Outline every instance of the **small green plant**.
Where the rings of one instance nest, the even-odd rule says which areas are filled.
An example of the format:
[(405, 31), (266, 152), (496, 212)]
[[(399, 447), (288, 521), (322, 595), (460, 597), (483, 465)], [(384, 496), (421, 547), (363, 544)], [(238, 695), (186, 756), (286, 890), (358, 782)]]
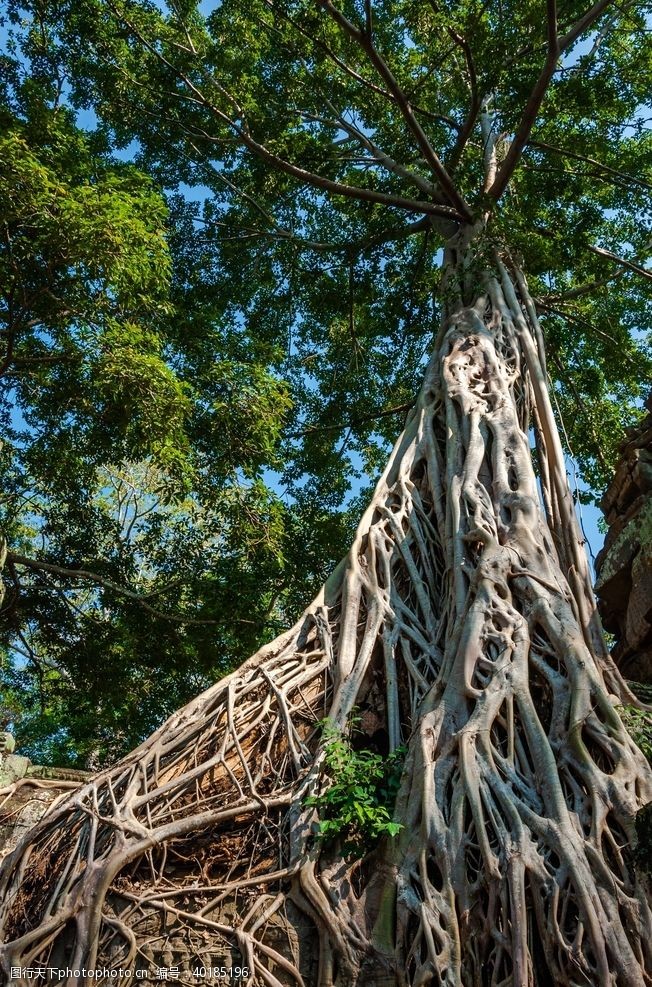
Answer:
[(395, 837), (402, 828), (401, 824), (392, 821), (391, 813), (398, 791), (402, 766), (406, 748), (400, 747), (387, 757), (368, 749), (356, 750), (348, 739), (327, 719), (322, 724), (324, 743), (324, 786), (321, 792), (306, 799), (306, 805), (316, 808), (320, 817), (318, 837), (322, 842), (332, 842), (343, 837), (343, 853), (361, 856), (383, 836)]
[(652, 714), (646, 711), (641, 710), (632, 705), (622, 705), (618, 711), (626, 729), (648, 761), (652, 762)]
[[(652, 763), (652, 716), (649, 712), (641, 710), (632, 705), (623, 705), (618, 710), (624, 725), (630, 735), (646, 758)], [(644, 807), (637, 815), (636, 821), (637, 845), (634, 854), (638, 869), (652, 875), (652, 804)], [(649, 703), (651, 698), (647, 693), (649, 687), (636, 685), (635, 692), (640, 693), (645, 702)]]

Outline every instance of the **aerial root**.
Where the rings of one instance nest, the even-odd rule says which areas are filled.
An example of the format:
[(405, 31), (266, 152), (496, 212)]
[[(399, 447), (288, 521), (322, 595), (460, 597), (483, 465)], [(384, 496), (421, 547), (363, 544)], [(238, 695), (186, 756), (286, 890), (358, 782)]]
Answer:
[[(618, 717), (613, 675), (596, 635), (592, 598), (547, 395), (533, 307), (523, 277), (498, 260), (474, 304), (451, 310), (429, 365), (422, 390), (345, 560), (297, 625), (171, 718), (137, 750), (53, 809), (5, 861), (0, 877), (3, 966), (96, 965), (125, 970), (178, 965), (189, 984), (193, 967), (248, 967), (264, 985), (422, 985), (437, 977), (443, 985), (534, 985), (535, 974), (559, 985), (642, 987), (652, 984), (650, 911), (637, 883), (630, 850), (635, 812), (652, 797), (651, 772)], [(387, 754), (405, 744), (405, 764), (394, 817), (404, 828), (356, 862), (316, 836), (316, 812), (304, 800), (328, 784), (319, 725), (325, 716), (346, 733), (354, 710), (364, 732), (353, 740)], [(527, 428), (533, 415), (543, 470), (538, 485), (533, 469)]]

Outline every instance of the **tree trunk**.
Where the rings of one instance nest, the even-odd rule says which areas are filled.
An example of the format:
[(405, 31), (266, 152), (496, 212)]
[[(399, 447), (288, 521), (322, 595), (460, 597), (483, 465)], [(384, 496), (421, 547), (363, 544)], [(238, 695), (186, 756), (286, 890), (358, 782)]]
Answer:
[[(621, 723), (617, 709), (626, 692), (602, 642), (548, 393), (541, 335), (524, 277), (507, 257), (494, 256), (480, 265), (472, 247), (462, 242), (447, 249), (444, 288), (447, 312), (416, 404), (360, 525), (350, 552), (297, 625), (178, 713), (132, 754), (51, 812), (4, 864), (0, 885), (3, 967), (53, 967), (50, 983), (104, 982), (76, 971), (181, 969), (180, 982), (225, 980), (214, 968), (247, 967), (258, 985), (406, 985), (643, 987), (652, 983), (652, 915), (632, 869), (635, 812), (652, 798), (650, 768)], [(345, 733), (354, 712), (376, 714), (374, 741), (383, 751), (408, 748), (394, 817), (403, 827), (395, 839), (384, 838), (363, 860), (352, 860), (315, 838), (316, 811), (305, 798), (329, 784), (317, 723), (326, 716)], [(535, 433), (539, 473), (534, 472), (528, 429)]]

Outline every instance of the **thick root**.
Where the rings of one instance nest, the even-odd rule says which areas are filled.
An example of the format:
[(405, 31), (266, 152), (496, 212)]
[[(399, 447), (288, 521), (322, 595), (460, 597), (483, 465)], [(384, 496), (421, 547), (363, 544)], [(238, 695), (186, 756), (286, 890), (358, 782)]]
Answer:
[[(650, 769), (618, 718), (619, 682), (600, 641), (584, 559), (547, 394), (536, 318), (524, 279), (497, 260), (476, 302), (450, 312), (439, 338), (416, 406), (389, 461), (348, 556), (297, 625), (177, 714), (130, 756), (52, 810), (3, 864), (0, 887), (3, 968), (51, 968), (50, 983), (104, 982), (80, 971), (136, 971), (179, 966), (179, 983), (219, 982), (221, 969), (245, 969), (258, 985), (343, 985), (569, 985), (639, 987), (652, 984), (651, 912), (635, 881), (630, 851), (635, 813), (652, 798)], [(408, 745), (395, 816), (403, 830), (361, 860), (347, 860), (315, 838), (315, 813), (304, 800), (326, 783), (318, 725), (326, 715), (345, 732), (354, 709), (374, 725), (367, 743), (384, 753)], [(527, 433), (533, 416), (541, 473), (535, 476)]]

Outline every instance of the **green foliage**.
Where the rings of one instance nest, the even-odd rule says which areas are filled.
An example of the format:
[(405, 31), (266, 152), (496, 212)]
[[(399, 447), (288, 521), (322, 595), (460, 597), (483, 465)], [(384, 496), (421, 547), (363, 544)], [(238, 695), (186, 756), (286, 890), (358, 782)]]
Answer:
[(636, 744), (648, 760), (652, 763), (652, 714), (632, 705), (624, 705), (618, 709), (625, 727), (634, 740)]
[(324, 760), (322, 791), (306, 799), (305, 804), (316, 809), (319, 816), (319, 838), (325, 842), (344, 841), (342, 845), (343, 852), (360, 856), (367, 852), (384, 836), (395, 837), (403, 827), (392, 820), (392, 811), (398, 791), (405, 752), (405, 747), (397, 748), (387, 758), (372, 750), (356, 747), (327, 719), (322, 725)]
[[(624, 705), (619, 708), (620, 716), (627, 730), (639, 748), (648, 760), (652, 763), (652, 714), (632, 705)], [(652, 873), (652, 814), (649, 805), (637, 814), (636, 821), (637, 843), (635, 853), (636, 865), (648, 874)], [(640, 688), (644, 694), (648, 691), (647, 687), (641, 687), (637, 685), (636, 692)], [(645, 702), (649, 702), (649, 696), (644, 695)]]
[[(652, 714), (635, 706), (626, 704), (620, 707), (618, 711), (627, 730), (638, 747), (652, 764)], [(637, 843), (635, 853), (636, 865), (643, 871), (652, 875), (652, 807), (648, 805), (636, 815), (636, 823)], [(649, 687), (635, 683), (635, 692), (640, 692), (644, 701), (649, 703)]]
[[(185, 296), (211, 295), (211, 309), (230, 338), (241, 337), (233, 361), (258, 361), (291, 387), (292, 413), (284, 418), (282, 483), (289, 494), (303, 505), (308, 476), (311, 502), (327, 515), (340, 508), (365, 468), (376, 471), (401, 423), (400, 413), (386, 414), (412, 401), (437, 320), (437, 255), (445, 238), (433, 228), (402, 236), (410, 217), (399, 209), (339, 196), (296, 179), (247, 150), (226, 121), (236, 105), (257, 141), (299, 168), (346, 185), (419, 200), (423, 194), (409, 175), (432, 179), (396, 102), (388, 98), (365, 53), (318, 6), (301, 0), (286, 5), (260, 0), (226, 0), (204, 17), (196, 3), (161, 5), (140, 0), (63, 2), (44, 23), (50, 54), (68, 67), (74, 104), (99, 114), (98, 135), (120, 148), (138, 140), (139, 162), (167, 188), (180, 190), (176, 207), (190, 247), (184, 259)], [(645, 14), (641, 9), (608, 10), (588, 39), (580, 39), (561, 59), (511, 187), (491, 216), (491, 236), (521, 256), (538, 301), (566, 442), (596, 495), (607, 481), (624, 427), (632, 423), (652, 362), (645, 335), (650, 316), (646, 278), (594, 251), (604, 249), (642, 266), (650, 250), (652, 145), (643, 108), (652, 84)], [(468, 118), (472, 92), (465, 50), (471, 53), (477, 97), (488, 99), (501, 137), (497, 151), (501, 160), (543, 62), (546, 14), (538, 1), (425, 5), (403, 0), (374, 0), (373, 40), (411, 101), (426, 135), (473, 208), (482, 202), (482, 142), (478, 137), (458, 148), (460, 130)], [(382, 167), (356, 138), (355, 127), (405, 170)], [(43, 44), (43, 12), (27, 3), (35, 28), (29, 42), (34, 52)], [(364, 25), (364, 5), (347, 1), (341, 8), (355, 25)], [(584, 11), (573, 2), (560, 13), (560, 32)]]
[(143, 172), (112, 158), (76, 126), (68, 109), (51, 104), (32, 76), (12, 78), (0, 110), (7, 129), (0, 142), (0, 418), (2, 422), (0, 527), (9, 547), (1, 640), (0, 687), (21, 751), (40, 761), (98, 767), (134, 746), (172, 712), (272, 636), (278, 624), (277, 601), (283, 590), (288, 510), (262, 480), (261, 470), (278, 463), (278, 444), (284, 418), (291, 408), (287, 386), (278, 374), (246, 352), (213, 321), (212, 299), (189, 297), (180, 281), (187, 244), (161, 193)]
[(37, 123), (5, 112), (12, 129), (0, 141), (0, 213), (4, 238), (0, 253), (0, 276), (5, 304), (1, 319), (4, 346), (1, 396), (6, 412), (17, 406), (27, 427), (15, 431), (14, 455), (26, 471), (48, 475), (49, 485), (68, 484), (75, 463), (86, 472), (103, 462), (141, 455), (177, 474), (180, 485), (190, 482), (185, 423), (188, 413), (188, 389), (166, 363), (161, 322), (171, 310), (168, 295), (171, 260), (165, 237), (166, 206), (148, 178), (129, 167), (113, 166), (96, 158), (64, 109), (52, 113), (41, 107)]
[[(440, 317), (440, 259), (447, 231), (424, 220), (422, 182), (435, 180), (404, 116), (362, 48), (317, 4), (303, 0), (223, 0), (204, 16), (205, 3), (143, 0), (7, 0), (4, 17), (6, 50), (0, 62), (0, 222), (0, 386), (2, 527), (11, 552), (66, 569), (92, 571), (105, 583), (10, 564), (6, 571), (5, 687), (51, 711), (42, 728), (23, 710), (23, 742), (40, 750), (72, 730), (67, 757), (106, 759), (124, 749), (170, 709), (291, 621), (344, 553), (360, 509), (417, 392)], [(560, 59), (519, 164), (500, 203), (489, 203), (481, 188), (483, 147), (476, 110), (485, 99), (494, 117), (502, 161), (545, 57), (545, 11), (540, 0), (423, 4), (407, 0), (373, 0), (373, 41), (408, 98), (420, 125), (472, 210), (490, 209), (485, 250), (496, 241), (520, 257), (537, 302), (564, 444), (579, 464), (591, 496), (598, 496), (610, 476), (624, 428), (635, 421), (651, 371), (649, 278), (644, 275), (652, 232), (652, 141), (645, 123), (652, 71), (645, 10), (612, 6)], [(332, 193), (275, 165), (269, 154), (330, 182), (408, 201), (411, 208)], [(558, 9), (560, 32), (586, 11), (578, 0)], [(335, 6), (363, 28), (366, 4), (344, 0)], [(266, 148), (267, 159), (244, 146), (244, 133)], [(387, 168), (361, 136), (398, 164)], [(468, 120), (472, 139), (459, 142)]]
[[(61, 576), (37, 569), (22, 569), (19, 595), (9, 582), (6, 612), (6, 659), (0, 673), (4, 704), (11, 696), (12, 720), (20, 747), (37, 761), (98, 766), (133, 747), (182, 704), (230, 670), (264, 640), (273, 636), (276, 625), (270, 615), (283, 578), (284, 511), (260, 483), (228, 487), (215, 502), (192, 495), (166, 502), (166, 476), (151, 465), (126, 465), (98, 470), (93, 494), (82, 505), (51, 504), (49, 497), (34, 497), (31, 504), (32, 531), (24, 529), (20, 543), (16, 532), (11, 548), (31, 551), (36, 561), (64, 566)], [(108, 582), (95, 583), (65, 571), (76, 565)], [(46, 551), (34, 547), (46, 536)]]

